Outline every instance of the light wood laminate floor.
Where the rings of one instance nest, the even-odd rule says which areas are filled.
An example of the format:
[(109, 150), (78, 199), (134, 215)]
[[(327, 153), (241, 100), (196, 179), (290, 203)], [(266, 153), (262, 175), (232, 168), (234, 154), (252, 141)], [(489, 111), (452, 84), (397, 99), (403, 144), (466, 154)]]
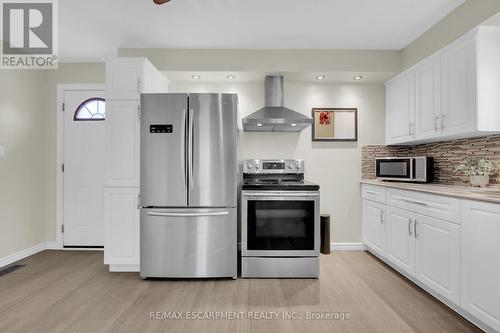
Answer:
[[(21, 261), (26, 267), (0, 278), (0, 332), (206, 332), (385, 332), (481, 332), (477, 328), (408, 281), (367, 252), (338, 252), (321, 256), (321, 276), (320, 280), (296, 279), (177, 280), (141, 280), (137, 273), (109, 273), (103, 263), (102, 252), (86, 251), (45, 251)], [(185, 319), (187, 312), (205, 312), (213, 312), (258, 312), (278, 312), (280, 319), (190, 320)], [(305, 320), (306, 312), (341, 312), (350, 314), (350, 320)], [(150, 312), (182, 312), (184, 319), (150, 320)], [(293, 312), (304, 318), (294, 320), (281, 318), (284, 312)]]

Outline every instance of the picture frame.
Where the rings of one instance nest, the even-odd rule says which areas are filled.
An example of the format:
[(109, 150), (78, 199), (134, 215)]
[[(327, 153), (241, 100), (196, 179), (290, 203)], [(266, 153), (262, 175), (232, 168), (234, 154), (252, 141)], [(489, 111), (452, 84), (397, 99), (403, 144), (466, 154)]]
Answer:
[(312, 115), (313, 120), (312, 129), (312, 142), (358, 142), (358, 129), (357, 108), (312, 108)]

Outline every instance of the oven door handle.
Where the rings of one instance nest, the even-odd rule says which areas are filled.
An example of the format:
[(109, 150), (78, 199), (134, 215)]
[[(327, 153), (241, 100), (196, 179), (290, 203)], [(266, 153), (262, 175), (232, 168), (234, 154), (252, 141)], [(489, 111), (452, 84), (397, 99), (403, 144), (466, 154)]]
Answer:
[(319, 197), (319, 193), (315, 193), (285, 192), (275, 193), (277, 192), (271, 193), (273, 192), (260, 192), (258, 193), (253, 193), (249, 194), (247, 193), (243, 193), (243, 197), (253, 198), (274, 197), (303, 197), (307, 198), (314, 197)]

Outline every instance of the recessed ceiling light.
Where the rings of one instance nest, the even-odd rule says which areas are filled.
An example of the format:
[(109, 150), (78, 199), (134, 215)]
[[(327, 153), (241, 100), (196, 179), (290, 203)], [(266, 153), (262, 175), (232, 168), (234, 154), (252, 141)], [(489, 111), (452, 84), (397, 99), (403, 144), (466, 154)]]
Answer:
[(363, 76), (359, 75), (358, 76), (354, 76), (353, 79), (355, 80), (359, 80), (363, 79)]
[(327, 77), (324, 75), (319, 75), (315, 78), (318, 80), (323, 80)]
[(260, 127), (262, 126), (262, 123), (258, 123), (257, 126)]
[(233, 80), (237, 78), (236, 77), (235, 75), (227, 75), (227, 79), (229, 80)]
[(199, 80), (201, 77), (198, 75), (192, 75), (192, 78), (196, 80)]
[(293, 127), (297, 126), (297, 124), (293, 123), (290, 125)]

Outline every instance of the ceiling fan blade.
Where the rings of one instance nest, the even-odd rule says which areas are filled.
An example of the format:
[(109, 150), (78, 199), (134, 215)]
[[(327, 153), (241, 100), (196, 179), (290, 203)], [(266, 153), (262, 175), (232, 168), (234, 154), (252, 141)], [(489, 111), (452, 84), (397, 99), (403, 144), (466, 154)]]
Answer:
[(154, 3), (158, 5), (161, 5), (166, 3), (170, 1), (171, 0), (153, 0)]

